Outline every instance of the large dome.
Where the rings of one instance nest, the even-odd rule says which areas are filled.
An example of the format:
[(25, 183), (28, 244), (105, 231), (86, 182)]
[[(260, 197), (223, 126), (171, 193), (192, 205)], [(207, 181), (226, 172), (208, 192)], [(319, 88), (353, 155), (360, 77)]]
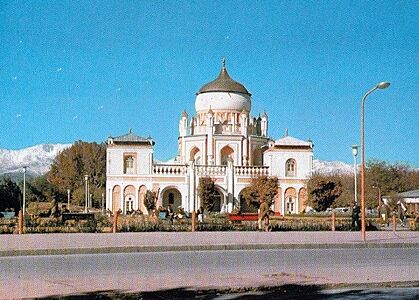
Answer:
[(217, 78), (214, 80), (206, 84), (198, 91), (195, 106), (197, 112), (205, 112), (211, 109), (214, 111), (235, 111), (240, 112), (245, 111), (250, 112), (251, 106), (251, 101), (250, 97), (251, 95), (243, 85), (231, 79), (223, 62), (223, 66)]
[(240, 83), (233, 80), (229, 75), (224, 65), (221, 71), (216, 79), (206, 84), (199, 90), (197, 94), (205, 93), (210, 92), (231, 92), (245, 94), (251, 96), (247, 89)]

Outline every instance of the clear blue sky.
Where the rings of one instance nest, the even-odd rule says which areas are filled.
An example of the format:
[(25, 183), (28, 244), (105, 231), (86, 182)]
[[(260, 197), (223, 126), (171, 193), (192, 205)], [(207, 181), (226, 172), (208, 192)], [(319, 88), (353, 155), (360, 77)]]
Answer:
[(274, 140), (282, 137), (287, 127), (291, 136), (303, 139), (311, 138), (315, 145), (315, 159), (352, 161), (350, 146), (360, 142), (360, 108), (362, 95), (380, 81), (387, 80), (393, 84), (387, 90), (377, 91), (369, 97), (366, 106), (366, 157), (392, 161), (404, 161), (419, 167), (419, 1), (384, 1), (0, 1), (0, 148), (17, 149), (41, 143), (71, 143), (77, 140), (104, 142), (110, 133), (114, 136), (124, 134), (131, 128), (141, 136), (151, 135), (155, 141), (155, 157), (162, 160), (169, 159), (177, 153), (178, 122), (182, 109), (194, 114), (195, 94), (201, 86), (218, 76), (221, 58), (225, 55), (230, 76), (244, 84), (253, 95), (252, 110), (255, 115), (266, 110), (269, 116), (269, 133)]

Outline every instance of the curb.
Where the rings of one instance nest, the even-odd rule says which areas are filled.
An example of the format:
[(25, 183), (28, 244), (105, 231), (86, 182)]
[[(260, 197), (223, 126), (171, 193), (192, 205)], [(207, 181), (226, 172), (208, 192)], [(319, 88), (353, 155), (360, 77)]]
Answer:
[(296, 249), (305, 250), (326, 249), (350, 249), (373, 248), (419, 248), (419, 243), (344, 243), (338, 244), (334, 243), (330, 244), (325, 243), (323, 244), (256, 244), (236, 245), (232, 244), (218, 245), (194, 245), (164, 246), (142, 246), (120, 247), (73, 248), (55, 249), (36, 249), (14, 250), (0, 250), (0, 257), (27, 256), (56, 255), (94, 254), (127, 253), (167, 252), (184, 251), (213, 251), (244, 250), (285, 250)]

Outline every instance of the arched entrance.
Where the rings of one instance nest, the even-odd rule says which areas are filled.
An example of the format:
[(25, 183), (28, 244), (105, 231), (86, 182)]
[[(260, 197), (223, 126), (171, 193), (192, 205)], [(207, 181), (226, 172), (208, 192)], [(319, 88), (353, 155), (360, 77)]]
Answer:
[(253, 213), (258, 211), (258, 207), (252, 203), (248, 204), (243, 194), (245, 192), (246, 188), (245, 188), (239, 193), (240, 207), (240, 212), (244, 213), (248, 213), (249, 212)]
[(121, 190), (121, 187), (117, 185), (113, 187), (112, 194), (112, 212), (114, 213), (120, 209)]
[(131, 185), (128, 186), (124, 188), (124, 202), (123, 213), (126, 214), (132, 212), (134, 209), (135, 191), (135, 187)]
[(178, 207), (182, 205), (182, 196), (180, 192), (177, 188), (173, 187), (169, 187), (169, 188), (163, 190), (162, 195), (162, 206), (166, 208), (170, 205), (174, 211), (177, 207)]
[(290, 214), (295, 213), (297, 212), (296, 201), (296, 192), (295, 188), (289, 187), (291, 188), (286, 189), (285, 194), (285, 213)]
[(223, 202), (223, 193), (217, 188), (215, 188), (214, 198), (213, 205), (211, 212), (220, 212)]

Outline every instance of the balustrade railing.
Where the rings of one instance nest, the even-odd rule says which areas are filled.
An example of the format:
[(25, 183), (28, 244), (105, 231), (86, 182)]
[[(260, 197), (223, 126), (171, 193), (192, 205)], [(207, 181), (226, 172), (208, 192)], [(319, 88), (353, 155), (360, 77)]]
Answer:
[(187, 171), (187, 167), (184, 165), (161, 164), (154, 164), (153, 167), (153, 172), (154, 174), (163, 175), (185, 175)]
[(222, 176), (226, 175), (226, 166), (217, 165), (213, 166), (198, 165), (194, 167), (196, 168), (196, 174), (199, 176)]
[[(187, 165), (165, 164), (153, 164), (153, 173), (157, 175), (171, 175), (169, 176), (178, 175), (187, 175)], [(269, 175), (269, 166), (234, 166), (234, 174), (238, 176), (254, 176)], [(225, 176), (227, 173), (227, 166), (221, 165), (213, 165), (209, 166), (203, 165), (196, 165), (195, 168), (196, 175), (201, 176)]]
[(259, 176), (263, 175), (268, 176), (269, 174), (269, 167), (267, 166), (234, 166), (234, 174), (240, 176)]

